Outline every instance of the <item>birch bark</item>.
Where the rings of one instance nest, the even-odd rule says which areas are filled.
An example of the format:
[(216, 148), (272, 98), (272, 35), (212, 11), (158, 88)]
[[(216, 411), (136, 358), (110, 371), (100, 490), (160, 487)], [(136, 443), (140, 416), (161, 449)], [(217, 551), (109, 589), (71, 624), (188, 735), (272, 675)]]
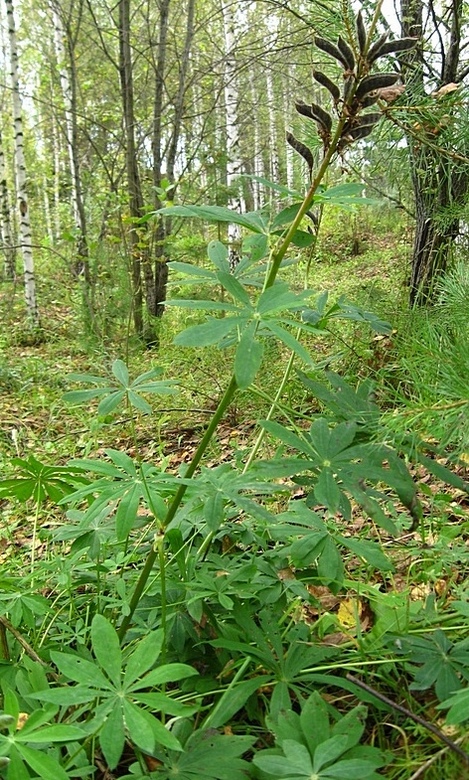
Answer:
[(16, 189), (19, 218), (20, 245), (23, 259), (25, 296), (28, 317), (34, 326), (39, 326), (39, 314), (37, 302), (34, 265), (32, 248), (30, 218), (27, 191), (27, 175), (24, 151), (23, 119), (22, 102), (19, 83), (19, 60), (17, 46), (13, 3), (12, 0), (5, 0), (10, 51), (11, 85), (12, 93), (15, 151), (15, 163)]
[(4, 278), (10, 280), (14, 280), (16, 273), (16, 258), (15, 243), (13, 239), (13, 234), (10, 217), (10, 207), (6, 174), (5, 158), (3, 148), (3, 141), (0, 133), (0, 210), (4, 259)]
[[(176, 171), (177, 160), (181, 153), (182, 126), (185, 108), (191, 50), (194, 33), (194, 22), (195, 0), (188, 0), (185, 10), (185, 38), (180, 60), (176, 95), (173, 101), (173, 114), (166, 155), (163, 142), (164, 94), (167, 72), (167, 39), (169, 24), (170, 0), (162, 0), (160, 7), (160, 26), (155, 73), (155, 85), (153, 127), (153, 179), (155, 187), (155, 208), (159, 209), (163, 205), (160, 193), (163, 177), (172, 185), (172, 195), (175, 191), (177, 178)], [(168, 273), (166, 241), (172, 230), (171, 219), (159, 218), (155, 233), (155, 263), (150, 276), (146, 274), (147, 306), (152, 315), (159, 318), (163, 315)], [(166, 162), (166, 171), (162, 169)]]
[(73, 217), (77, 239), (77, 260), (74, 265), (73, 270), (76, 275), (83, 274), (84, 278), (89, 282), (89, 270), (86, 214), (83, 199), (83, 191), (80, 173), (80, 161), (78, 149), (77, 100), (77, 81), (74, 39), (68, 21), (64, 24), (59, 6), (54, 0), (51, 5), (53, 15), (54, 35), (54, 42), (64, 109), (64, 127), (66, 144), (69, 162), (71, 185), (71, 202)]
[[(230, 191), (229, 208), (241, 213), (246, 209), (239, 181), (239, 176), (242, 172), (243, 168), (240, 151), (240, 137), (238, 115), (238, 99), (237, 66), (236, 56), (237, 32), (236, 18), (232, 2), (222, 2), (222, 10), (225, 50), (224, 71), (225, 87), (224, 85), (227, 168), (227, 185)], [(240, 226), (236, 224), (228, 224), (229, 258), (230, 266), (233, 270), (239, 261), (240, 254), (241, 234)]]

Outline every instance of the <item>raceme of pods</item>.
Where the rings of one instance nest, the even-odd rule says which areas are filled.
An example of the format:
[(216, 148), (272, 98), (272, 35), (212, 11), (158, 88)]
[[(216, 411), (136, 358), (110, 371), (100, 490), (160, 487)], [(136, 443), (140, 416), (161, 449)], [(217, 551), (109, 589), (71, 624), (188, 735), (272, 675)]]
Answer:
[[(336, 60), (343, 69), (341, 87), (326, 74), (319, 70), (313, 70), (313, 76), (316, 82), (328, 91), (333, 101), (333, 110), (339, 119), (345, 119), (337, 148), (340, 153), (350, 144), (369, 135), (382, 115), (380, 111), (362, 112), (379, 100), (381, 96), (385, 97), (385, 90), (389, 90), (401, 77), (398, 72), (387, 72), (369, 73), (375, 62), (381, 57), (393, 54), (399, 54), (412, 48), (418, 40), (414, 38), (402, 38), (388, 41), (389, 33), (384, 33), (371, 45), (371, 35), (367, 33), (361, 11), (356, 18), (356, 39), (349, 43), (340, 35), (336, 44), (324, 38), (316, 36), (314, 40), (316, 47)], [(333, 114), (315, 103), (296, 102), (297, 113), (315, 121), (325, 154), (329, 148), (333, 135)], [(311, 176), (315, 157), (308, 146), (294, 137), (291, 133), (287, 133), (287, 142), (306, 160)]]

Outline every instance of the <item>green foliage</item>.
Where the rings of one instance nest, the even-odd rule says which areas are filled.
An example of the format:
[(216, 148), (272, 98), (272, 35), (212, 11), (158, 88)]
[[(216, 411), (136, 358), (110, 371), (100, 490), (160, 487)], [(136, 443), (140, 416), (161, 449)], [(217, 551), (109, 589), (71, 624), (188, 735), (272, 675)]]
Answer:
[[(344, 677), (344, 669), (370, 670), (372, 683), (405, 695), (394, 681), (411, 681), (410, 690), (425, 691), (434, 686), (451, 723), (464, 722), (469, 662), (466, 640), (458, 641), (461, 605), (449, 614), (448, 634), (435, 628), (439, 618), (433, 601), (414, 603), (399, 585), (403, 549), (418, 565), (430, 552), (412, 534), (398, 540), (403, 505), (423, 535), (425, 524), (412, 462), (459, 491), (467, 489), (464, 479), (437, 461), (438, 447), (423, 449), (421, 437), (406, 429), (396, 436), (380, 410), (378, 384), (365, 379), (352, 384), (320, 367), (333, 359), (323, 351), (323, 336), (332, 332), (391, 334), (391, 326), (382, 316), (344, 298), (302, 289), (295, 270), (306, 256), (309, 271), (317, 246), (316, 213), (332, 207), (348, 211), (369, 202), (360, 183), (323, 184), (331, 160), (356, 140), (367, 137), (382, 113), (361, 113), (365, 103), (373, 105), (376, 89), (394, 84), (397, 73), (367, 73), (378, 56), (411, 48), (415, 41), (372, 41), (361, 14), (347, 21), (348, 40), (316, 40), (318, 48), (338, 61), (343, 70), (339, 84), (315, 70), (314, 77), (333, 99), (333, 115), (317, 104), (297, 104), (298, 112), (316, 125), (324, 156), (318, 168), (311, 148), (290, 135), (289, 142), (316, 173), (307, 196), (257, 176), (257, 180), (287, 202), (242, 215), (222, 206), (169, 205), (140, 219), (123, 218), (133, 230), (144, 231), (149, 220), (203, 220), (218, 225), (236, 224), (247, 232), (240, 242), (240, 263), (230, 269), (230, 248), (219, 239), (210, 241), (200, 266), (194, 263), (195, 237), (172, 239), (180, 255), (170, 266), (176, 292), (167, 305), (193, 317), (174, 340), (176, 350), (163, 355), (173, 375), (182, 374), (179, 348), (215, 347), (233, 352), (233, 373), (218, 401), (213, 396), (214, 367), (208, 363), (208, 405), (213, 411), (197, 442), (178, 443), (175, 462), (161, 455), (165, 442), (154, 444), (141, 416), (153, 413), (146, 394), (174, 394), (177, 382), (165, 379), (162, 367), (145, 371), (132, 380), (127, 365), (120, 358), (112, 363), (112, 377), (76, 372), (68, 380), (88, 386), (64, 394), (72, 405), (98, 401), (97, 414), (103, 419), (123, 406), (130, 415), (131, 446), (119, 427), (113, 447), (99, 437), (98, 451), (60, 466), (46, 466), (34, 456), (10, 461), (19, 474), (0, 483), (0, 498), (36, 502), (32, 548), (42, 545), (26, 578), (20, 570), (0, 578), (0, 673), (3, 713), (0, 717), (0, 774), (6, 769), (8, 779), (90, 777), (98, 766), (120, 777), (201, 780), (378, 778), (392, 760), (365, 741), (391, 744), (384, 719), (356, 702), (358, 687)], [(256, 404), (270, 402), (256, 440), (233, 445), (215, 434), (228, 411), (240, 415), (234, 400), (244, 409), (249, 431), (259, 423)], [(464, 330), (459, 320), (456, 336), (446, 322), (440, 351), (449, 349)], [(170, 204), (175, 185), (166, 179), (155, 190), (158, 198)], [(306, 372), (290, 382), (294, 361), (300, 359)], [(435, 542), (434, 558), (441, 551), (455, 530)], [(412, 744), (405, 725), (396, 722), (396, 732)], [(187, 300), (179, 297), (182, 286), (196, 287)], [(284, 374), (278, 382), (275, 372), (287, 352)], [(341, 710), (330, 705), (333, 690)], [(19, 712), (29, 716), (19, 729)]]
[(369, 489), (368, 485), (384, 484), (393, 488), (406, 507), (413, 508), (416, 503), (416, 487), (405, 465), (391, 448), (369, 441), (360, 440), (361, 429), (355, 422), (343, 422), (332, 427), (325, 418), (319, 418), (311, 426), (308, 432), (303, 432), (299, 435), (276, 422), (263, 422), (265, 429), (288, 448), (297, 452), (300, 457), (292, 458), (284, 455), (266, 464), (265, 468), (270, 473), (275, 472), (277, 476), (294, 476), (296, 482), (312, 489), (308, 501), (309, 506), (325, 505), (332, 515), (339, 512), (347, 519), (351, 520), (351, 504), (348, 496), (352, 496), (379, 526), (392, 534), (398, 533), (394, 524), (380, 508), (379, 495)]
[(172, 394), (176, 392), (175, 382), (166, 380), (153, 381), (157, 376), (161, 376), (162, 368), (155, 368), (143, 373), (131, 381), (127, 367), (122, 360), (115, 360), (112, 366), (112, 374), (117, 381), (117, 385), (110, 385), (107, 379), (89, 374), (73, 374), (68, 377), (70, 381), (86, 383), (96, 385), (95, 389), (70, 391), (64, 394), (64, 399), (72, 404), (84, 404), (95, 398), (101, 398), (98, 408), (98, 414), (104, 416), (111, 413), (122, 403), (145, 414), (149, 414), (153, 411), (149, 403), (142, 397), (141, 393)]
[(51, 746), (67, 743), (78, 743), (86, 738), (87, 732), (79, 726), (53, 722), (59, 708), (48, 704), (29, 715), (25, 723), (19, 726), (18, 721), (20, 713), (18, 700), (14, 692), (7, 686), (3, 686), (4, 711), (1, 716), (0, 733), (0, 755), (9, 762), (2, 765), (8, 767), (8, 778), (22, 780), (31, 777), (26, 767), (34, 771), (37, 776), (46, 779), (53, 777), (59, 780), (67, 780), (68, 774), (50, 751)]
[(383, 758), (379, 751), (373, 747), (358, 746), (364, 731), (367, 711), (365, 707), (358, 706), (332, 724), (328, 707), (319, 694), (314, 693), (307, 700), (302, 702), (300, 715), (292, 710), (280, 715), (274, 720), (270, 720), (269, 724), (275, 736), (276, 748), (258, 751), (253, 759), (253, 764), (261, 770), (260, 778), (274, 777), (289, 780), (320, 780), (325, 779), (359, 777), (369, 780), (377, 780), (379, 776), (376, 771), (384, 764)]
[[(414, 679), (410, 686), (411, 690), (427, 690), (432, 687), (440, 701), (447, 699), (453, 694), (461, 689), (462, 680), (469, 680), (469, 641), (463, 640), (455, 643), (449, 640), (441, 630), (437, 630), (429, 636), (415, 637), (406, 637), (399, 640), (402, 650), (407, 656), (412, 665), (411, 669)], [(413, 664), (421, 664), (417, 668)]]
[(90, 504), (83, 518), (85, 524), (89, 526), (103, 511), (109, 505), (115, 509), (115, 523), (117, 540), (123, 540), (128, 536), (136, 521), (139, 508), (143, 502), (162, 524), (166, 513), (166, 505), (162, 496), (171, 492), (172, 477), (160, 471), (150, 464), (137, 464), (125, 453), (115, 450), (105, 450), (110, 462), (98, 461), (90, 459), (75, 460), (71, 462), (72, 466), (81, 470), (94, 473), (100, 478), (86, 484), (67, 496), (60, 502), (75, 505), (88, 498)]
[(449, 710), (446, 716), (446, 722), (450, 725), (456, 725), (464, 723), (469, 719), (469, 688), (466, 687), (462, 690), (457, 691), (454, 695), (450, 697), (439, 705), (441, 709), (449, 709)]
[(152, 632), (138, 642), (127, 655), (123, 656), (115, 628), (101, 615), (95, 615), (91, 627), (91, 644), (95, 658), (94, 662), (76, 654), (55, 652), (51, 653), (52, 660), (67, 683), (55, 688), (49, 688), (32, 693), (29, 698), (59, 706), (74, 707), (88, 704), (93, 710), (91, 721), (86, 714), (82, 727), (88, 735), (98, 735), (99, 743), (109, 767), (113, 770), (118, 764), (127, 738), (140, 749), (152, 755), (157, 745), (163, 745), (173, 750), (182, 750), (180, 742), (146, 707), (179, 717), (191, 714), (193, 708), (181, 705), (176, 699), (154, 689), (185, 679), (197, 673), (192, 667), (177, 663), (155, 666), (162, 649), (164, 637), (162, 632)]
[(125, 780), (142, 780), (145, 776), (159, 780), (171, 780), (176, 776), (182, 780), (245, 780), (250, 764), (240, 756), (246, 753), (255, 741), (253, 737), (245, 736), (223, 735), (212, 730), (208, 731), (198, 730), (192, 733), (187, 723), (181, 721), (175, 728), (184, 748), (184, 752), (166, 751), (158, 751), (158, 760), (163, 763), (156, 772), (142, 772), (140, 765), (133, 765), (131, 774), (123, 776)]
[(11, 459), (11, 465), (19, 468), (18, 476), (0, 481), (0, 498), (7, 497), (14, 497), (19, 501), (24, 502), (32, 498), (37, 504), (42, 503), (47, 498), (56, 503), (60, 502), (63, 497), (73, 492), (77, 483), (86, 482), (81, 470), (71, 465), (65, 467), (55, 466), (47, 466), (38, 460), (31, 454), (27, 459), (15, 458)]

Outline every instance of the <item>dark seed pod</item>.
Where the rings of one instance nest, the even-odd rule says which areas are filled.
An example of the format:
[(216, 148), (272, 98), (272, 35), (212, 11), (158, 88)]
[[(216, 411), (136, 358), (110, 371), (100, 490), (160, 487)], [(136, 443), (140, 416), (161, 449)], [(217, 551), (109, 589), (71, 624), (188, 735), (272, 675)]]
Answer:
[(348, 44), (343, 38), (339, 36), (337, 43), (338, 48), (342, 54), (347, 64), (347, 69), (354, 72), (355, 66), (355, 59), (354, 54), (351, 48)]
[(358, 119), (358, 126), (375, 125), (382, 117), (382, 113), (378, 112), (371, 112), (361, 115)]
[(307, 162), (310, 173), (311, 173), (314, 165), (314, 160), (313, 155), (310, 149), (304, 144), (295, 138), (291, 133), (287, 132), (286, 135), (286, 139), (290, 146), (302, 156), (305, 160)]
[(315, 45), (321, 50), (338, 60), (343, 66), (347, 71), (349, 68), (347, 61), (343, 54), (337, 46), (326, 39), (319, 37), (315, 37), (314, 40)]
[(367, 62), (371, 63), (380, 56), (382, 47), (384, 46), (389, 36), (388, 32), (381, 34), (380, 38), (370, 47), (367, 56)]
[(385, 42), (381, 48), (378, 55), (377, 55), (372, 59), (368, 57), (370, 63), (379, 57), (390, 54), (405, 51), (410, 49), (414, 47), (419, 40), (415, 38), (403, 38), (392, 41)]
[(378, 73), (366, 77), (359, 83), (355, 95), (356, 100), (360, 102), (360, 100), (371, 92), (381, 88), (393, 85), (400, 77), (398, 73)]
[(359, 45), (360, 53), (363, 54), (366, 48), (367, 36), (366, 29), (364, 24), (362, 15), (361, 11), (359, 11), (356, 18), (356, 25), (357, 37)]
[(375, 123), (369, 124), (356, 124), (353, 126), (345, 126), (343, 133), (338, 145), (338, 150), (341, 151), (346, 147), (354, 142), (354, 141), (362, 139), (370, 135), (374, 127)]
[(333, 98), (334, 102), (338, 102), (340, 98), (340, 90), (338, 86), (325, 74), (317, 70), (313, 70), (313, 77), (320, 85), (324, 87), (329, 91)]
[(343, 92), (343, 99), (344, 103), (347, 103), (349, 97), (355, 83), (355, 78), (353, 75), (349, 75), (344, 81)]
[(318, 123), (323, 131), (328, 134), (330, 133), (332, 125), (332, 118), (329, 113), (316, 104), (309, 105), (298, 102), (295, 105), (296, 110), (302, 115), (314, 120)]
[(371, 134), (374, 128), (375, 123), (371, 124), (361, 125), (352, 129), (349, 134), (353, 141), (364, 138)]
[(363, 108), (367, 108), (374, 104), (378, 100), (379, 96), (379, 92), (371, 92), (364, 98), (360, 101), (360, 107)]
[(314, 102), (311, 106), (312, 113), (314, 118), (322, 125), (327, 132), (330, 132), (332, 127), (332, 118), (330, 114), (325, 110)]

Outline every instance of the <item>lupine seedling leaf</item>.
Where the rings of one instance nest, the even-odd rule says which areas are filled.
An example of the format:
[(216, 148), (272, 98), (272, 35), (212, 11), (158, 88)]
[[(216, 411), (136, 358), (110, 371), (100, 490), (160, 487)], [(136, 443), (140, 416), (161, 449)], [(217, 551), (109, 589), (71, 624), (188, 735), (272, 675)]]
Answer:
[(117, 384), (111, 384), (108, 379), (89, 374), (71, 374), (67, 377), (70, 381), (95, 385), (95, 387), (91, 389), (69, 391), (64, 394), (64, 400), (72, 404), (80, 404), (87, 403), (96, 398), (101, 398), (97, 411), (98, 415), (105, 416), (111, 413), (123, 402), (134, 408), (147, 414), (152, 412), (151, 405), (139, 394), (144, 393), (151, 393), (164, 395), (177, 393), (176, 382), (172, 380), (156, 380), (162, 373), (162, 369), (158, 367), (145, 372), (131, 381), (126, 364), (122, 360), (118, 359), (112, 363), (112, 374)]

